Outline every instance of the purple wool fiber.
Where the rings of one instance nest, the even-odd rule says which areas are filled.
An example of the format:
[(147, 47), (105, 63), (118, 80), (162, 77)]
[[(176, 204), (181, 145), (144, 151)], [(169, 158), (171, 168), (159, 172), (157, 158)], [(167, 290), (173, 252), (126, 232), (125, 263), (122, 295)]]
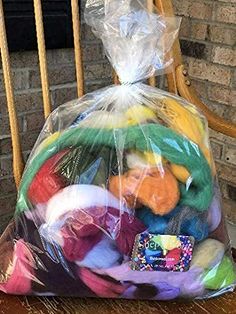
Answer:
[(207, 219), (209, 227), (209, 232), (214, 232), (212, 231), (216, 230), (220, 223), (222, 218), (221, 201), (221, 197), (219, 188), (217, 184), (215, 184), (214, 187), (214, 195), (212, 201), (208, 210), (208, 215)]
[(172, 286), (164, 282), (159, 282), (159, 283), (136, 285), (132, 285), (126, 289), (121, 298), (132, 299), (155, 300), (172, 300), (176, 298), (180, 295), (180, 289)]
[(94, 246), (88, 253), (83, 260), (79, 261), (75, 261), (76, 264), (81, 267), (92, 268), (96, 268), (100, 269), (107, 268), (119, 265), (120, 264), (122, 260), (122, 256), (117, 249), (114, 240), (110, 239), (108, 236), (104, 235), (101, 241)]
[(135, 284), (143, 284), (147, 283), (151, 284), (155, 284), (163, 282), (173, 287), (180, 289), (180, 295), (184, 297), (194, 297), (203, 295), (204, 291), (204, 287), (201, 281), (201, 276), (204, 271), (200, 268), (194, 267), (185, 272), (178, 272), (142, 271), (144, 272), (139, 271), (131, 270), (129, 262), (116, 267), (111, 268), (103, 270), (93, 270), (100, 274), (107, 275), (118, 281), (129, 282)]

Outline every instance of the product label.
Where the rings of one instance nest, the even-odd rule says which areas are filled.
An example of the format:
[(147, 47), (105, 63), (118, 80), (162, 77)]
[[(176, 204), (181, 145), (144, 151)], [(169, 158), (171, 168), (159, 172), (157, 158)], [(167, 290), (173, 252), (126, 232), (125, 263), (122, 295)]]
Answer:
[(189, 236), (175, 235), (159, 235), (151, 234), (147, 232), (142, 233), (137, 235), (135, 241), (132, 257), (131, 265), (131, 269), (135, 270), (144, 271), (186, 271), (189, 269), (192, 256), (194, 242), (194, 238)]

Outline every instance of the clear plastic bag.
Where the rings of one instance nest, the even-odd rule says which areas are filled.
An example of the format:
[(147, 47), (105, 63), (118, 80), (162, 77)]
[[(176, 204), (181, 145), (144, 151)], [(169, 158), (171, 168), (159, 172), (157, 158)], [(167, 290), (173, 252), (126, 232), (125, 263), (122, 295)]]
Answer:
[(233, 290), (236, 282), (236, 273), (230, 250), (230, 245), (222, 214), (220, 196), (213, 159), (209, 143), (207, 120), (193, 105), (178, 97), (140, 82), (168, 68), (173, 60), (166, 57), (177, 35), (180, 20), (158, 16), (154, 10), (150, 13), (141, 1), (91, 0), (86, 4), (85, 18), (102, 40), (107, 54), (122, 83), (93, 92), (59, 107), (49, 116), (30, 156), (20, 185), (14, 218), (0, 239), (0, 290), (10, 294), (83, 296), (137, 299), (168, 300), (179, 298), (209, 298)]

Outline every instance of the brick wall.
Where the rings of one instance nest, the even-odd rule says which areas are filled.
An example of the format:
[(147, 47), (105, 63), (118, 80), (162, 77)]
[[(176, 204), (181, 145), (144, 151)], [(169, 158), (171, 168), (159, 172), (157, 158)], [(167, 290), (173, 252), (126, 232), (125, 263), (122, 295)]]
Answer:
[[(176, 14), (183, 16), (181, 31), (181, 44), (194, 84), (202, 98), (210, 107), (221, 115), (233, 121), (236, 121), (235, 104), (236, 75), (233, 71), (233, 66), (236, 62), (233, 48), (235, 44), (236, 28), (235, 0), (215, 1), (174, 0)], [(37, 53), (33, 52), (21, 52), (11, 54), (17, 111), (25, 160), (26, 159), (34, 143), (43, 124), (42, 99)], [(8, 121), (2, 74), (0, 68), (0, 218), (0, 230), (11, 217), (14, 206), (16, 192), (12, 175), (11, 154), (12, 155), (9, 125)], [(230, 220), (236, 222), (236, 157), (235, 142), (230, 138), (211, 131), (211, 139), (224, 199), (224, 208)], [(49, 76), (53, 108), (76, 97), (76, 88), (73, 49), (62, 49), (48, 51)], [(101, 43), (93, 36), (89, 28), (83, 25), (82, 32), (83, 56), (85, 71), (86, 92), (111, 84), (111, 68), (104, 55)]]
[[(185, 62), (188, 66), (190, 75), (193, 83), (202, 99), (211, 109), (230, 121), (236, 123), (236, 52), (235, 48), (236, 40), (236, 0), (173, 0), (176, 14), (182, 17), (182, 25), (180, 33), (182, 50), (185, 56)], [(230, 220), (236, 223), (236, 141), (231, 138), (215, 132), (211, 130), (210, 133), (212, 146), (222, 192), (225, 212)]]

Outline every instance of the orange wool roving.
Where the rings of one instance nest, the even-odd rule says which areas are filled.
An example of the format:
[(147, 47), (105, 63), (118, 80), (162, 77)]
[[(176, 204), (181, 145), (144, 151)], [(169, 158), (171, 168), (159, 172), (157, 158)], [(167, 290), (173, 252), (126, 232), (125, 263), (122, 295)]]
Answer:
[(173, 174), (166, 168), (161, 169), (155, 168), (151, 168), (147, 169), (133, 169), (120, 176), (111, 176), (109, 182), (109, 189), (116, 197), (120, 198), (131, 208), (138, 208), (144, 205), (150, 208), (154, 214), (165, 215), (175, 208), (179, 200), (180, 195), (177, 181)]

